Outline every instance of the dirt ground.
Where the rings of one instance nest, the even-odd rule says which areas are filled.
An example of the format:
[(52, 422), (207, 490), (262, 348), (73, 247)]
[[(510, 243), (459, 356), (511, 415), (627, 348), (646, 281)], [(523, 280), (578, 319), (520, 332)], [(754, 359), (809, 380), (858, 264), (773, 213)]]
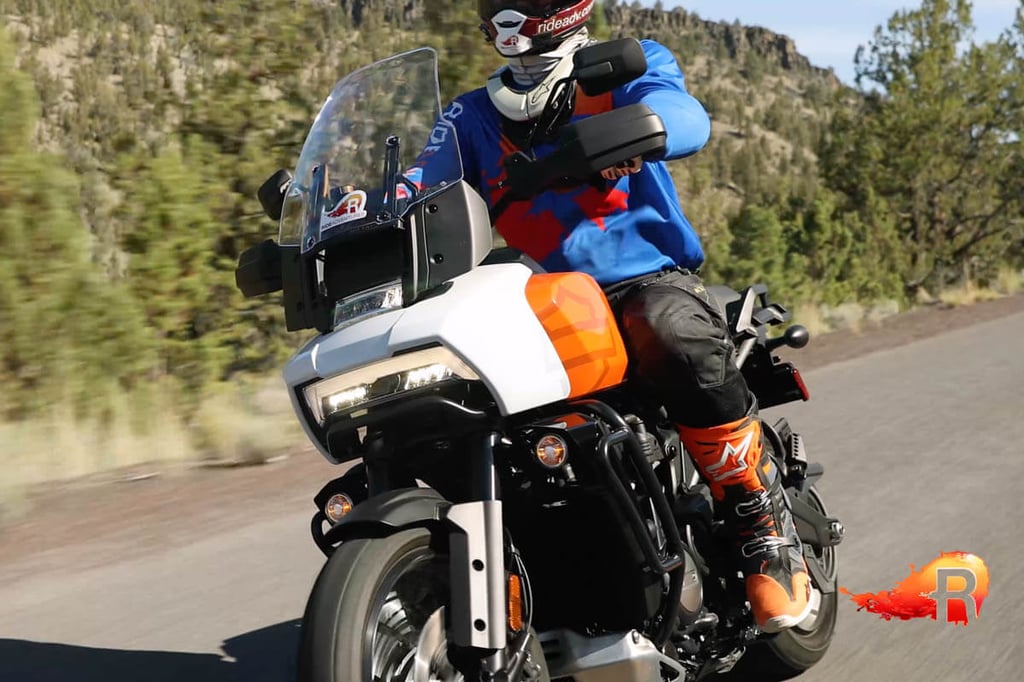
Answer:
[[(307, 509), (313, 514), (312, 497), (326, 481), (342, 474), (342, 468), (329, 465), (309, 446), (302, 444), (274, 463), (254, 468), (215, 469), (155, 467), (115, 472), (68, 484), (55, 485), (27, 496), (16, 516), (0, 529), (0, 580), (12, 580), (49, 566), (47, 549), (78, 541), (83, 549), (74, 570), (78, 571), (161, 547), (175, 546), (261, 518)], [(1024, 311), (1024, 294), (959, 308), (928, 307), (898, 315), (859, 333), (838, 332), (814, 338), (805, 349), (779, 351), (804, 371)]]
[(785, 349), (778, 351), (780, 356), (792, 361), (804, 372), (832, 363), (907, 344), (961, 328), (993, 320), (1024, 311), (1024, 293), (1017, 295), (961, 307), (948, 307), (937, 305), (920, 308), (885, 319), (878, 325), (864, 328), (860, 333), (836, 332), (812, 338), (808, 346), (799, 350)]

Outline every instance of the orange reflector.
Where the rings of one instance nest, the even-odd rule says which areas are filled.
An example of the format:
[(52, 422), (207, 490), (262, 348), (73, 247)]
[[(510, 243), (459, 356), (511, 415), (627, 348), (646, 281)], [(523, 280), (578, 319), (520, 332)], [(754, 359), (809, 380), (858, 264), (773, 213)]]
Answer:
[(550, 434), (541, 438), (535, 446), (535, 453), (540, 463), (547, 468), (552, 469), (556, 469), (562, 466), (566, 461), (568, 454), (567, 450), (568, 445), (564, 439), (556, 435)]
[(523, 627), (522, 612), (521, 585), (519, 576), (514, 574), (510, 574), (508, 580), (508, 624), (510, 629), (516, 632), (521, 631)]
[(350, 497), (344, 494), (336, 494), (330, 498), (325, 506), (325, 514), (332, 524), (337, 524), (345, 516), (352, 511), (354, 504)]

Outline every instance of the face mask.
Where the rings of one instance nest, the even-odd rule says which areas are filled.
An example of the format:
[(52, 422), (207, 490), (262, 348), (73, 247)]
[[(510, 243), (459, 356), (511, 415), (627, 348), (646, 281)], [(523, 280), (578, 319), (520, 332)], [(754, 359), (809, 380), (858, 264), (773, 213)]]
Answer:
[(590, 42), (588, 31), (584, 28), (566, 40), (555, 50), (539, 55), (510, 57), (508, 66), (498, 70), (488, 79), (487, 90), (492, 102), (501, 114), (514, 121), (527, 121), (540, 115), (544, 109), (556, 83), (571, 74), (573, 67), (573, 53)]

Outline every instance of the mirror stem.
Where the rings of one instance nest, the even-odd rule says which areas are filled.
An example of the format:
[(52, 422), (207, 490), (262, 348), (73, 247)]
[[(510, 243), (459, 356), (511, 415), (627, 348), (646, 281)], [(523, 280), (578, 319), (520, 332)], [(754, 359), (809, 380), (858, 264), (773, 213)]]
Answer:
[(392, 135), (387, 138), (383, 189), (387, 198), (386, 219), (390, 221), (397, 213), (398, 168), (400, 160), (400, 138)]

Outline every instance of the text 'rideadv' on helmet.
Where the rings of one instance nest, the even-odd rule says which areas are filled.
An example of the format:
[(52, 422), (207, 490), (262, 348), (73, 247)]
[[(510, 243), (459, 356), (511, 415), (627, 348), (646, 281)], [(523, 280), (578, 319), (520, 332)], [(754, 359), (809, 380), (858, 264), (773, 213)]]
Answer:
[(502, 56), (511, 57), (548, 51), (564, 39), (584, 26), (590, 18), (595, 6), (594, 0), (478, 0), (478, 9), (484, 30)]

